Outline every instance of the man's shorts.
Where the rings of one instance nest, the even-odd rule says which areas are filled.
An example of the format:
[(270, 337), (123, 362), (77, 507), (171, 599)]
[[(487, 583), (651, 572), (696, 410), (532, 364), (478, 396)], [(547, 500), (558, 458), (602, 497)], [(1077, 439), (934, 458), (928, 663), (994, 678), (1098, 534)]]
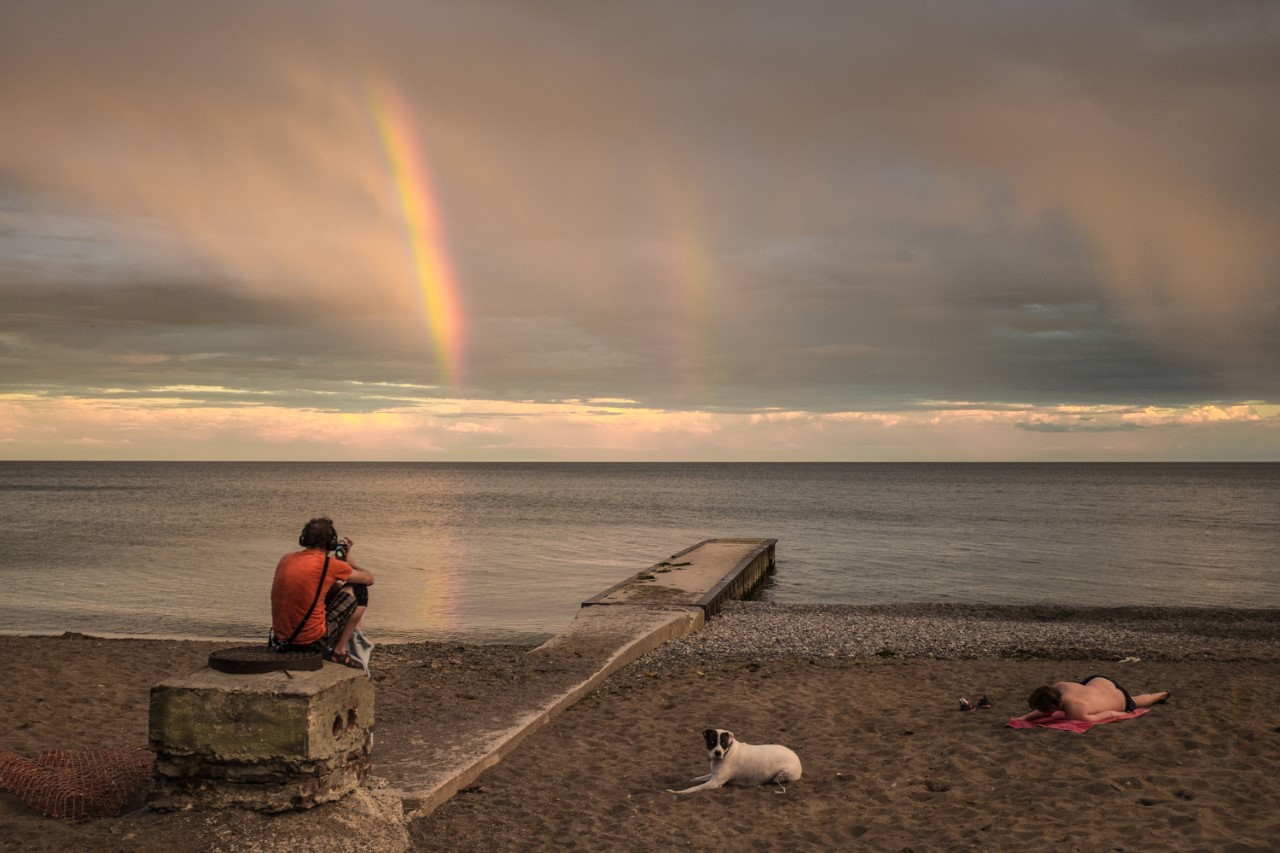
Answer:
[(332, 649), (343, 629), (353, 614), (357, 606), (356, 598), (351, 594), (340, 592), (331, 592), (326, 600), (326, 632), (323, 640), (318, 641), (323, 643), (322, 652)]

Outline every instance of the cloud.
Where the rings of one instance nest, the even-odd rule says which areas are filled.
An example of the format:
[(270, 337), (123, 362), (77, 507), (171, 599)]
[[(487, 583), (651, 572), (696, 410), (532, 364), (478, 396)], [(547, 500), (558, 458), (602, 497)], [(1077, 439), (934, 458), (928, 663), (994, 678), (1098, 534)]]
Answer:
[(1091, 419), (1083, 419), (1075, 418), (1068, 422), (1057, 420), (1040, 420), (1018, 421), (1015, 426), (1019, 429), (1035, 432), (1112, 432), (1134, 430), (1142, 428), (1137, 424), (1129, 421), (1116, 423), (1108, 422), (1098, 422)]
[(390, 403), (378, 408), (372, 398), (350, 409), (285, 406), (270, 398), (226, 403), (223, 389), (181, 389), (190, 396), (170, 396), (159, 388), (155, 396), (122, 396), (115, 393), (61, 398), (37, 394), (0, 395), (0, 439), (15, 458), (379, 460), (428, 459), (562, 461), (576, 460), (849, 461), (954, 460), (997, 461), (1039, 460), (1266, 459), (1280, 436), (1280, 407), (1245, 402), (1184, 408), (1070, 407), (942, 402), (915, 411), (818, 413), (795, 411), (740, 413), (654, 410), (626, 405), (439, 399)]
[[(931, 3), (741, 2), (730, 16), (715, 4), (468, 3), (166, 4), (128, 0), (100, 7), (54, 1), (6, 3), (0, 19), (0, 331), (0, 390), (70, 397), (108, 386), (150, 400), (184, 396), (178, 388), (224, 387), (219, 405), (249, 406), (266, 393), (286, 412), (319, 406), (361, 417), (426, 398), (541, 403), (578, 399), (647, 442), (652, 421), (626, 421), (626, 409), (650, 410), (726, 417), (774, 412), (901, 417), (937, 400), (984, 400), (987, 412), (1005, 405), (1203, 408), (1209, 400), (1276, 400), (1280, 342), (1280, 175), (1271, 165), (1280, 140), (1274, 43), (1280, 14), (1266, 4), (1088, 3), (1017, 8)], [(439, 361), (406, 234), (402, 184), (378, 141), (370, 81), (390, 87), (407, 102), (466, 317), (458, 383)], [(1021, 433), (1147, 433), (1142, 419), (1025, 418)], [(382, 440), (418, 441), (387, 427)]]

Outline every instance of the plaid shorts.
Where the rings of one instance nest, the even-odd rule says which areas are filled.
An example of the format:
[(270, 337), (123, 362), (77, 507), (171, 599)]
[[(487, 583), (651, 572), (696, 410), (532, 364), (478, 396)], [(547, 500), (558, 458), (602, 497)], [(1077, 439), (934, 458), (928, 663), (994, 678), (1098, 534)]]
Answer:
[(322, 651), (332, 649), (346, 624), (352, 616), (357, 605), (355, 597), (348, 593), (336, 592), (330, 594), (326, 600), (326, 632), (324, 637), (320, 642), (324, 643)]

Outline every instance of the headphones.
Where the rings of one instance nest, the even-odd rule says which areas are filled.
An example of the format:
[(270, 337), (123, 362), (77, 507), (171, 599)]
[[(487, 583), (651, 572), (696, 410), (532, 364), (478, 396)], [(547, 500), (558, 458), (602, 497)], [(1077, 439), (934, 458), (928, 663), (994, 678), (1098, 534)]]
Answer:
[[(335, 550), (339, 544), (339, 538), (336, 532), (336, 529), (331, 526), (332, 535), (328, 541), (324, 546), (326, 552)], [(308, 524), (304, 528), (299, 537), (299, 545), (304, 548), (309, 547), (315, 547), (306, 545)]]

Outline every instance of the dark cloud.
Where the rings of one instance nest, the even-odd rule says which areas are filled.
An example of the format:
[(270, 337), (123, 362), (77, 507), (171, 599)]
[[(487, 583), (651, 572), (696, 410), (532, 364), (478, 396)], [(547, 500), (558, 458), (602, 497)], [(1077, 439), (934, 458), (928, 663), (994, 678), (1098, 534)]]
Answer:
[(263, 403), (262, 393), (270, 391), (281, 405), (334, 405), (333, 400), (315, 395), (346, 392), (354, 400), (366, 395), (351, 393), (351, 383), (365, 380), (432, 382), (434, 372), (425, 347), (389, 346), (383, 334), (396, 318), (334, 312), (328, 305), (245, 296), (222, 283), (189, 281), (77, 285), (0, 286), (6, 310), (0, 320), (0, 361), (4, 366), (6, 390), (63, 390), (71, 395), (112, 388), (129, 397), (193, 397), (193, 392), (152, 393), (156, 387), (184, 386), (225, 387), (227, 392), (212, 393), (212, 400)]
[(368, 79), (383, 79), (403, 95), (417, 120), (465, 309), (465, 366), (450, 393), (510, 401), (627, 397), (661, 409), (883, 411), (945, 401), (1184, 404), (1209, 399), (1277, 399), (1280, 175), (1273, 162), (1280, 145), (1280, 17), (1271, 3), (599, 3), (581, 2), (173, 4), (17, 2), (0, 15), (0, 232), (0, 354), (8, 387), (224, 386), (277, 393), (299, 405), (346, 382), (445, 383), (409, 269), (401, 214), (364, 98)]

